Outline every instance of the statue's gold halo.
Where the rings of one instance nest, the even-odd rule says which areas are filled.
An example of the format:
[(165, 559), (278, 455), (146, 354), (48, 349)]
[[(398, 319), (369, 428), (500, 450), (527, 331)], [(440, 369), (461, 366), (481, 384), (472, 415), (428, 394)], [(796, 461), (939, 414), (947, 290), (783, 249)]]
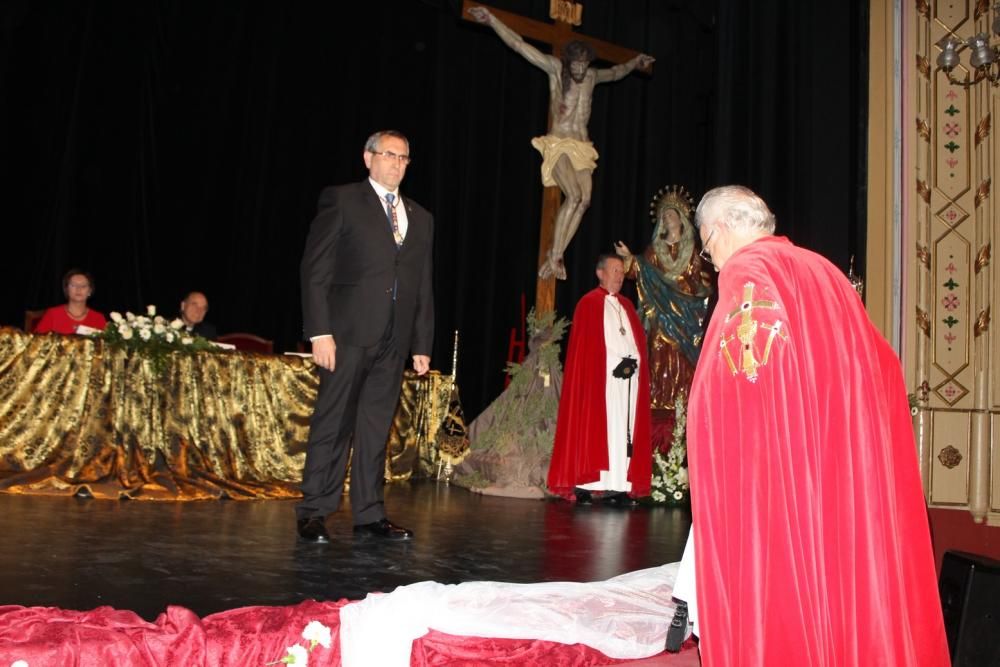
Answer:
[(650, 216), (654, 224), (658, 221), (658, 211), (663, 207), (672, 207), (677, 209), (684, 214), (685, 217), (689, 219), (694, 208), (694, 202), (692, 197), (683, 186), (673, 185), (669, 185), (660, 189), (653, 197), (650, 203)]

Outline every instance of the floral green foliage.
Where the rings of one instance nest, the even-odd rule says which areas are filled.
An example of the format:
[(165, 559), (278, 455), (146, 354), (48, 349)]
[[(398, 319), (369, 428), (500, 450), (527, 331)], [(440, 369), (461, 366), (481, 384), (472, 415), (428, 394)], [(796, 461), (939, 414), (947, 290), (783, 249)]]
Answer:
[(510, 363), (506, 369), (510, 376), (508, 387), (474, 423), (470, 457), (463, 466), (455, 483), (468, 488), (499, 487), (543, 488), (553, 443), (562, 373), (559, 358), (559, 341), (564, 335), (568, 322), (552, 313), (537, 317), (533, 310), (527, 317), (529, 353), (522, 363)]
[(104, 330), (95, 334), (94, 338), (103, 341), (111, 347), (137, 353), (150, 359), (154, 370), (159, 375), (165, 371), (168, 357), (172, 353), (192, 353), (198, 351), (218, 350), (209, 340), (184, 330), (183, 320), (177, 319), (170, 321), (156, 314), (155, 306), (148, 306), (146, 315), (136, 315), (127, 311), (124, 316), (117, 312), (110, 313), (110, 320)]
[(672, 441), (668, 455), (664, 457), (659, 451), (654, 451), (654, 460), (651, 498), (656, 503), (677, 506), (687, 505), (690, 501), (690, 494), (688, 472), (686, 461), (686, 397), (680, 393), (675, 403), (675, 422)]
[(315, 620), (309, 622), (301, 635), (308, 643), (308, 647), (298, 643), (286, 648), (286, 653), (281, 659), (264, 664), (268, 666), (282, 664), (297, 667), (308, 667), (310, 655), (319, 645), (328, 650), (332, 645), (332, 634), (330, 628)]
[(561, 372), (558, 343), (563, 336), (568, 323), (565, 318), (557, 318), (553, 311), (537, 317), (532, 309), (526, 318), (529, 338), (535, 357), (530, 364), (508, 363), (504, 371), (510, 375), (510, 382), (505, 392), (513, 399), (498, 403), (492, 426), (480, 439), (477, 447), (504, 453), (514, 442), (526, 451), (552, 451), (552, 434), (543, 425), (554, 424), (558, 414), (558, 396), (552, 392), (537, 391), (540, 382), (547, 387), (549, 379)]

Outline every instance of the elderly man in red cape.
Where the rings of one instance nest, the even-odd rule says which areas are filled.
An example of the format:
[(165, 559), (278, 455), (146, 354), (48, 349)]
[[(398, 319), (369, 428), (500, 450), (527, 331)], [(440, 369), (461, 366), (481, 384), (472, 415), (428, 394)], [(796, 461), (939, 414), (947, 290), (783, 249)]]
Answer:
[[(596, 272), (600, 285), (583, 296), (576, 306), (567, 351), (564, 380), (560, 400), (555, 441), (547, 481), (548, 488), (553, 493), (584, 504), (591, 502), (591, 492), (602, 492), (602, 500), (608, 504), (632, 506), (637, 498), (649, 495), (652, 471), (649, 382), (644, 332), (632, 302), (619, 293), (624, 280), (624, 264), (616, 254), (606, 254), (599, 257)], [(639, 367), (624, 371), (618, 368), (626, 356), (634, 359)], [(628, 452), (627, 440), (630, 435), (632, 453)]]
[(703, 666), (807, 665), (811, 667), (949, 665), (949, 659), (908, 403), (898, 358), (867, 317), (862, 302), (841, 271), (820, 256), (773, 235), (774, 216), (760, 197), (738, 185), (707, 192), (695, 216), (704, 249), (719, 272), (719, 301), (707, 330), (703, 351), (693, 381), (688, 424), (698, 611)]

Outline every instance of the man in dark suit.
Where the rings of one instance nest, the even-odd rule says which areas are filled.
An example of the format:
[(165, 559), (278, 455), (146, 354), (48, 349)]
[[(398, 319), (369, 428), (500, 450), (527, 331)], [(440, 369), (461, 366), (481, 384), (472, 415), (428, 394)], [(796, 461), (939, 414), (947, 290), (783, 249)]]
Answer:
[(204, 320), (209, 308), (208, 300), (204, 292), (192, 291), (187, 294), (180, 304), (180, 316), (186, 330), (209, 340), (215, 340), (217, 336), (217, 331), (214, 325)]
[(395, 540), (411, 539), (414, 533), (387, 520), (383, 495), (386, 440), (398, 399), (404, 365), (411, 352), (413, 368), (420, 375), (428, 372), (434, 324), (432, 284), (433, 217), (424, 209), (398, 192), (410, 160), (408, 140), (400, 132), (386, 131), (374, 133), (366, 143), (363, 156), (370, 177), (359, 183), (326, 188), (320, 195), (317, 215), (312, 223), (301, 264), (301, 281), (305, 334), (312, 342), (313, 359), (319, 368), (320, 385), (312, 418), (302, 485), (303, 499), (296, 507), (298, 535), (308, 542), (329, 542), (324, 518), (339, 508), (349, 459), (351, 467), (350, 499), (355, 533)]

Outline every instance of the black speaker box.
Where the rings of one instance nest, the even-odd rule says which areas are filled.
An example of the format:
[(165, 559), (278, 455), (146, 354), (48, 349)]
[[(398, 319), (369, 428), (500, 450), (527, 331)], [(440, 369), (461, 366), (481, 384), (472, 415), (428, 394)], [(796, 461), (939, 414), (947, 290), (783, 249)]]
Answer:
[(946, 633), (953, 667), (1000, 667), (1000, 562), (982, 556), (956, 551), (948, 551), (944, 554), (939, 584)]

